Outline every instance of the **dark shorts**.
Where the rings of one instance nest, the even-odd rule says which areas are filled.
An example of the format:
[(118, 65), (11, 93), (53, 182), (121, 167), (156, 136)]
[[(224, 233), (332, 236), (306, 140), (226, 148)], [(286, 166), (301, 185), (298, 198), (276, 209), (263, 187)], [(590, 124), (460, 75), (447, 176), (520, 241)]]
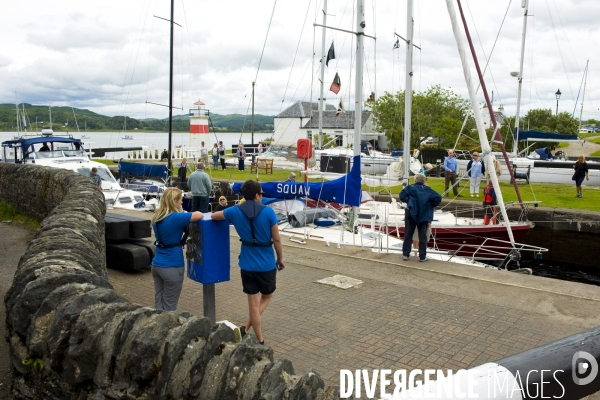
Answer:
[(575, 183), (576, 181), (576, 186), (581, 186), (585, 178), (585, 175), (577, 177), (576, 176)]
[(273, 269), (272, 271), (262, 272), (241, 270), (241, 275), (243, 287), (243, 292), (249, 294), (255, 294), (259, 293), (267, 295), (273, 293), (276, 289), (276, 279), (277, 269)]

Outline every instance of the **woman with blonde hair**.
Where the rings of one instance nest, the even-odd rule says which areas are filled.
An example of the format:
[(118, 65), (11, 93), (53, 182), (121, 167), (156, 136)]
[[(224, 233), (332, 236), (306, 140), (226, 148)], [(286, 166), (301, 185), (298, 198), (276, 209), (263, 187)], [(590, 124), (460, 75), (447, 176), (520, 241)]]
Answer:
[(189, 224), (203, 218), (203, 214), (198, 211), (190, 213), (182, 211), (183, 193), (179, 188), (167, 188), (160, 199), (160, 203), (152, 218), (152, 226), (154, 231), (156, 250), (151, 267), (155, 288), (155, 309), (170, 311), (176, 310), (178, 301), (181, 293), (184, 276), (184, 264), (182, 236)]
[(584, 179), (589, 180), (589, 174), (587, 164), (583, 154), (578, 157), (578, 161), (574, 164), (573, 168), (575, 172), (572, 178), (575, 181), (577, 194), (576, 195), (577, 199), (582, 197), (582, 190), (581, 185)]

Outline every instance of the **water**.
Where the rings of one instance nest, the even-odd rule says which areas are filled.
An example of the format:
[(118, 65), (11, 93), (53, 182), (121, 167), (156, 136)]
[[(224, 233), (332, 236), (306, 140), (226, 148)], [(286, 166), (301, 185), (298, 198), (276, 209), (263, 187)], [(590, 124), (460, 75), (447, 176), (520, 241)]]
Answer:
[(520, 263), (521, 268), (531, 268), (533, 271), (533, 275), (546, 277), (550, 278), (595, 285), (600, 285), (600, 268), (596, 267), (583, 266), (572, 264), (542, 260), (522, 260)]
[[(168, 133), (152, 133), (140, 131), (130, 131), (128, 132), (70, 132), (74, 138), (78, 138), (82, 140), (86, 149), (91, 148), (124, 147), (134, 147), (147, 146), (160, 152), (168, 147)], [(243, 144), (251, 144), (252, 133), (229, 132), (225, 133), (217, 131), (216, 135), (211, 133), (209, 141), (206, 145), (210, 150), (217, 141), (223, 141), (224, 145), (227, 149), (231, 149), (231, 146), (237, 145), (241, 137)], [(172, 134), (172, 140), (173, 150), (178, 145), (183, 149), (189, 148), (189, 138), (190, 134), (186, 132), (178, 132)], [(272, 133), (254, 133), (254, 143), (273, 137)], [(103, 158), (110, 159), (127, 158), (127, 153), (123, 152), (116, 152), (114, 153), (108, 153)], [(13, 139), (16, 133), (14, 132), (0, 132), (0, 142)], [(132, 140), (122, 139), (126, 135), (133, 138)], [(87, 138), (81, 138), (84, 134)]]

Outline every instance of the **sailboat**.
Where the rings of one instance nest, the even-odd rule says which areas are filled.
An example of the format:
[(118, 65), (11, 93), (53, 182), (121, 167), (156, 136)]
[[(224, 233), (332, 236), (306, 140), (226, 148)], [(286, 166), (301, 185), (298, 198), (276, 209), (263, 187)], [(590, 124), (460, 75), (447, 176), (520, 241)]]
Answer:
[[(357, 38), (355, 95), (357, 112), (354, 113), (354, 153), (352, 167), (349, 173), (330, 181), (314, 183), (280, 182), (266, 182), (262, 184), (263, 202), (271, 205), (275, 202), (282, 202), (281, 210), (289, 211), (282, 215), (278, 226), (281, 235), (294, 242), (303, 244), (310, 239), (340, 246), (358, 246), (381, 252), (401, 252), (403, 240), (389, 235), (389, 225), (384, 222), (377, 228), (368, 228), (360, 218), (361, 211), (359, 207), (362, 201), (360, 150), (361, 123), (362, 113), (357, 111), (361, 109), (364, 26), (364, 0), (357, 0), (357, 6), (359, 11), (357, 16), (356, 31)], [(465, 258), (447, 251), (428, 249), (428, 258), (482, 267), (490, 266), (471, 258)], [(304, 209), (303, 204), (298, 208), (294, 202), (301, 202), (297, 199), (308, 199), (318, 202), (331, 202), (323, 208), (311, 209)], [(348, 208), (346, 213), (341, 213), (331, 205), (336, 204), (343, 204)], [(242, 183), (234, 183), (232, 187), (233, 193), (239, 193)]]

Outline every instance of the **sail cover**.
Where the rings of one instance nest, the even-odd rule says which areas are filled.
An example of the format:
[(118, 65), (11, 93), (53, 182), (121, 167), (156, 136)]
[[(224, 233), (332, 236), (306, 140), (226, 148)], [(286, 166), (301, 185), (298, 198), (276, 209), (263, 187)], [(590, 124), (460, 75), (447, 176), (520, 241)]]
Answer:
[(147, 177), (154, 177), (161, 178), (166, 180), (168, 176), (168, 168), (163, 165), (156, 165), (136, 163), (126, 162), (122, 161), (120, 164), (120, 168), (121, 172), (138, 176)]
[[(555, 141), (578, 140), (578, 136), (575, 134), (565, 134), (550, 132), (546, 132), (535, 130), (519, 130), (518, 135), (518, 140), (521, 141), (529, 140), (532, 141), (536, 140), (545, 141)], [(514, 133), (514, 137), (517, 138), (517, 132), (515, 127)]]
[[(353, 165), (351, 171), (345, 175), (332, 181), (315, 183), (295, 182), (268, 182), (262, 183), (262, 188), (265, 197), (284, 199), (291, 199), (299, 197), (307, 197), (314, 200), (319, 200), (330, 201), (352, 206), (359, 206), (361, 202), (361, 193), (360, 156), (354, 156)], [(232, 189), (235, 193), (239, 193), (242, 183), (238, 182), (233, 184)]]

